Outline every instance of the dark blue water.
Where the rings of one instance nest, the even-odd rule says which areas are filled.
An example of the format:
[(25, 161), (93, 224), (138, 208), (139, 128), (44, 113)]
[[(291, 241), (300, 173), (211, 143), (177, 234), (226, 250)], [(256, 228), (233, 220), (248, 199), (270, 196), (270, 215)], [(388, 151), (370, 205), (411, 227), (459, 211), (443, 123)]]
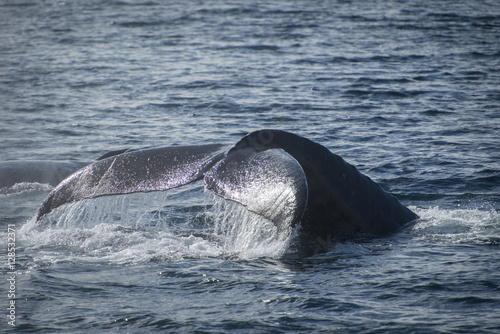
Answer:
[[(18, 181), (0, 188), (0, 245), (6, 255), (9, 223), (16, 232), (15, 299), (9, 297), (7, 256), (2, 256), (0, 330), (28, 333), (81, 332), (105, 333), (128, 332), (228, 332), (274, 333), (291, 332), (388, 333), (497, 333), (500, 326), (500, 7), (497, 1), (275, 1), (271, 2), (215, 1), (4, 1), (0, 2), (0, 173), (4, 181), (13, 162), (29, 182)], [(39, 164), (88, 163), (110, 150), (218, 142), (232, 145), (249, 132), (264, 127), (290, 131), (319, 142), (371, 177), (422, 216), (417, 223), (392, 236), (374, 239), (320, 240), (314, 255), (303, 255), (294, 239), (277, 243), (252, 232), (268, 228), (266, 221), (203, 191), (201, 183), (169, 192), (108, 197), (66, 206), (54, 214), (54, 226), (33, 226), (36, 209), (54, 186), (28, 180)], [(9, 325), (9, 301), (16, 300), (15, 328)]]

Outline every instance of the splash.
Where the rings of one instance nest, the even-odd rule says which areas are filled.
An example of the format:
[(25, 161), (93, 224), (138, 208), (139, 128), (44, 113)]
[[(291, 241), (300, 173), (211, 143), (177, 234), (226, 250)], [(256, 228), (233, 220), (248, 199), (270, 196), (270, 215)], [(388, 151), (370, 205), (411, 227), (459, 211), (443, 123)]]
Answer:
[(235, 202), (224, 200), (216, 197), (214, 206), (215, 222), (214, 233), (219, 236), (222, 249), (226, 252), (239, 254), (243, 258), (269, 257), (278, 258), (284, 254), (297, 231), (291, 229), (284, 231), (278, 231), (278, 228), (270, 221), (261, 216), (249, 211), (243, 206)]
[(438, 242), (449, 243), (474, 243), (496, 245), (500, 244), (500, 213), (492, 208), (485, 210), (477, 208), (471, 209), (444, 209), (437, 207), (433, 207), (426, 209), (417, 209), (417, 212), (421, 218), (418, 223), (414, 226), (413, 230), (417, 232), (420, 238), (431, 238)]
[(45, 192), (51, 189), (53, 187), (48, 184), (33, 182), (20, 182), (22, 183), (17, 183), (9, 187), (0, 187), (0, 196), (11, 196), (24, 194), (28, 193), (39, 192)]
[[(249, 259), (262, 257), (281, 258), (289, 253), (298, 234), (296, 230), (278, 232), (273, 223), (250, 211), (240, 204), (222, 199), (198, 186), (193, 186), (187, 189), (179, 189), (166, 192), (112, 196), (78, 202), (60, 207), (37, 225), (33, 218), (19, 229), (19, 238), (26, 253), (33, 258), (36, 267), (62, 262), (87, 262), (109, 264), (131, 264), (152, 261), (173, 261), (189, 258), (238, 258)], [(405, 242), (419, 240), (429, 243), (499, 245), (500, 241), (500, 215), (495, 209), (446, 209), (432, 207), (427, 209), (411, 208), (422, 217), (414, 226), (393, 237)], [(351, 257), (357, 253), (358, 243), (349, 243), (349, 247), (341, 253)], [(340, 242), (331, 251), (336, 254), (348, 244)], [(40, 191), (31, 189), (35, 194)]]
[[(188, 190), (112, 196), (78, 202), (63, 206), (48, 215), (38, 224), (32, 219), (20, 228), (20, 234), (27, 252), (34, 255), (34, 261), (41, 266), (61, 262), (83, 262), (125, 264), (140, 263), (150, 261), (173, 261), (184, 258), (217, 257), (246, 258), (267, 257), (278, 258), (284, 254), (293, 235), (292, 231), (278, 233), (273, 223), (258, 215), (249, 211), (242, 205), (222, 199), (207, 192), (200, 191), (200, 187), (194, 187)], [(196, 200), (192, 200), (195, 192)]]

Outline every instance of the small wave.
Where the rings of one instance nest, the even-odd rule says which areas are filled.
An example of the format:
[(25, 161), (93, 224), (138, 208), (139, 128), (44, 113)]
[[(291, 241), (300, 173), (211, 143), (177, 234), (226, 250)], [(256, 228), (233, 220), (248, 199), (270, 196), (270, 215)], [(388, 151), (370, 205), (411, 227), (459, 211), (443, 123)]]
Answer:
[(275, 45), (270, 45), (258, 44), (256, 45), (245, 45), (239, 46), (239, 48), (246, 49), (254, 51), (279, 51), (280, 49), (280, 47)]
[(350, 89), (343, 92), (343, 95), (349, 97), (365, 97), (385, 99), (390, 99), (407, 98), (429, 93), (427, 91), (411, 90), (402, 91), (390, 90), (380, 90), (372, 89), (368, 90), (354, 89)]
[(166, 25), (170, 23), (167, 21), (156, 20), (158, 21), (151, 20), (153, 21), (129, 21), (116, 23), (120, 26), (127, 28), (140, 28), (148, 26), (153, 26)]
[(0, 188), (0, 196), (6, 196), (17, 195), (25, 193), (38, 192), (45, 192), (49, 191), (53, 188), (50, 184), (33, 182), (20, 182), (22, 183), (17, 183), (12, 186)]
[(18, 2), (14, 2), (12, 3), (4, 3), (0, 4), (0, 7), (30, 7), (37, 6), (37, 3), (35, 2), (22, 2), (16, 3)]

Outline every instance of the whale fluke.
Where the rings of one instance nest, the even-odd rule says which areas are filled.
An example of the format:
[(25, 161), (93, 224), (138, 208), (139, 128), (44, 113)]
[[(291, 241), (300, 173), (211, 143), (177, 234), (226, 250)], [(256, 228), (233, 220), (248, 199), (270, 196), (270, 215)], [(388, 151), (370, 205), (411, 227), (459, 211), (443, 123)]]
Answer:
[(250, 210), (273, 222), (282, 232), (300, 223), (303, 231), (316, 235), (347, 233), (362, 233), (383, 234), (393, 232), (419, 217), (368, 177), (360, 173), (356, 168), (323, 146), (303, 137), (281, 130), (260, 130), (245, 136), (229, 150), (223, 145), (182, 146), (136, 151), (113, 151), (105, 158), (83, 168), (60, 183), (46, 198), (37, 214), (37, 221), (62, 204), (108, 195), (167, 190), (203, 179), (206, 187), (220, 197), (243, 204)]

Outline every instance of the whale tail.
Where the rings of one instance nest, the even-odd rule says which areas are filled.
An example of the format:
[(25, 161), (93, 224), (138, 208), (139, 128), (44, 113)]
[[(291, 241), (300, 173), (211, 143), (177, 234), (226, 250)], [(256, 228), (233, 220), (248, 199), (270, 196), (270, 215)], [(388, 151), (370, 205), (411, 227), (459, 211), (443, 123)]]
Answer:
[(219, 196), (243, 204), (250, 210), (270, 220), (281, 230), (287, 230), (300, 222), (303, 230), (318, 235), (355, 232), (381, 234), (393, 232), (419, 217), (382, 188), (378, 184), (323, 146), (300, 136), (279, 130), (260, 130), (245, 136), (228, 151), (221, 145), (184, 146), (127, 152), (118, 151), (78, 171), (60, 183), (47, 197), (37, 213), (37, 220), (63, 204), (101, 196), (167, 190), (203, 179), (207, 188)]
[(317, 235), (357, 232), (377, 234), (384, 234), (393, 232), (410, 222), (418, 219), (418, 215), (403, 205), (393, 196), (387, 192), (378, 184), (358, 171), (356, 167), (348, 163), (339, 156), (333, 153), (323, 146), (303, 137), (288, 132), (277, 130), (260, 130), (243, 137), (229, 152), (244, 149), (252, 149), (257, 152), (266, 149), (282, 149), (298, 162), (304, 171), (308, 188), (308, 203), (301, 222), (303, 229)]

